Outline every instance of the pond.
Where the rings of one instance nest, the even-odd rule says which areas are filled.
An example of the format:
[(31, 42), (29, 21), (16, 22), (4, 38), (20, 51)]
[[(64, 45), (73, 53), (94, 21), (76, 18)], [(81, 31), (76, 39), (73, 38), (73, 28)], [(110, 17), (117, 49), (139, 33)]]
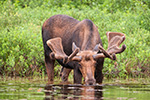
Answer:
[(40, 79), (38, 83), (38, 81), (33, 83), (29, 81), (25, 82), (23, 81), (17, 82), (13, 82), (1, 81), (0, 84), (0, 100), (150, 100), (150, 86), (149, 84), (145, 85), (140, 84), (129, 84), (125, 85), (121, 84), (108, 84), (89, 86), (81, 85), (56, 83), (57, 84), (47, 84), (40, 82)]

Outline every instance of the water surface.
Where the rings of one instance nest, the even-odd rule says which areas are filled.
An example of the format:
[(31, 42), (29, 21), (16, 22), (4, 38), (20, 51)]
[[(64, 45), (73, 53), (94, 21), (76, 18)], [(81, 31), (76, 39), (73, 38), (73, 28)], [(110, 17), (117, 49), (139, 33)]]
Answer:
[(68, 84), (47, 84), (38, 82), (34, 83), (26, 82), (8, 82), (10, 83), (5, 82), (1, 82), (0, 85), (0, 100), (150, 100), (150, 85), (129, 84), (125, 85), (115, 84), (107, 84), (91, 86), (80, 85)]

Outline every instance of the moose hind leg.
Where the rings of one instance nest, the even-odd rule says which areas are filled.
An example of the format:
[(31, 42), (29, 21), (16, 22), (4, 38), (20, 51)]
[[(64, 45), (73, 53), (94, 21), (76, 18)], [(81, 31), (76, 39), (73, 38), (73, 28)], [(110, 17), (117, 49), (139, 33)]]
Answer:
[(45, 56), (45, 61), (46, 69), (48, 77), (48, 82), (53, 82), (54, 78), (54, 66), (55, 60), (50, 59), (50, 57), (49, 56)]
[(64, 82), (68, 81), (68, 77), (72, 69), (69, 69), (62, 66), (60, 74), (62, 81)]

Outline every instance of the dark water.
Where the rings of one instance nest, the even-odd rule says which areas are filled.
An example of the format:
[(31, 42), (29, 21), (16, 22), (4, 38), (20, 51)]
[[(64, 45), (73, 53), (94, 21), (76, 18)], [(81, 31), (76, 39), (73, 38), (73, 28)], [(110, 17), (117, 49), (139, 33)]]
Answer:
[(63, 99), (68, 100), (150, 100), (150, 85), (113, 85), (109, 84), (101, 85), (90, 86), (80, 85), (72, 85), (74, 84), (62, 85), (58, 84), (54, 85), (48, 85), (40, 83), (41, 84), (36, 83), (33, 84), (29, 82), (30, 83), (9, 83), (4, 82), (0, 83), (0, 100), (65, 100)]

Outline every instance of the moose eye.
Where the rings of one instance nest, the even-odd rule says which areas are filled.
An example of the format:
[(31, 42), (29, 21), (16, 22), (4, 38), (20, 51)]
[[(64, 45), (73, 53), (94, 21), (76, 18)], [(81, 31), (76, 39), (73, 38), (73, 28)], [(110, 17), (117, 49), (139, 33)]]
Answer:
[(83, 67), (81, 65), (81, 64), (78, 64), (79, 68)]
[(95, 67), (99, 64), (97, 62), (93, 65), (95, 65)]

